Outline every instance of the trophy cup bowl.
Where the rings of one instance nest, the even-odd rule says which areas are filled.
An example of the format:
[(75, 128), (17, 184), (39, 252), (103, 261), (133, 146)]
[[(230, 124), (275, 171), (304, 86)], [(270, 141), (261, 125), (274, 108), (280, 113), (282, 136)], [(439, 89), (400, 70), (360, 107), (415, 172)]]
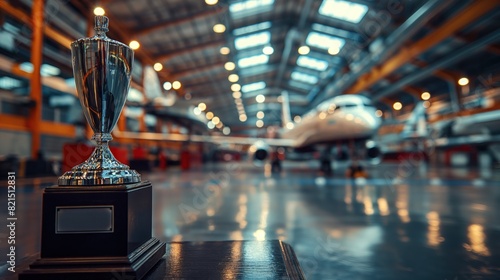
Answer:
[(128, 46), (120, 42), (107, 38), (105, 33), (108, 29), (108, 19), (103, 16), (96, 16), (95, 21), (96, 37), (84, 38), (72, 42), (71, 46), (73, 70), (77, 92), (86, 119), (94, 133), (92, 138), (96, 143), (96, 147), (91, 156), (84, 162), (74, 167), (59, 178), (58, 183), (62, 186), (74, 185), (83, 186), (107, 185), (137, 183), (141, 181), (141, 177), (135, 170), (131, 170), (128, 166), (117, 161), (109, 149), (108, 142), (112, 139), (111, 132), (115, 126), (125, 103), (130, 85), (133, 56), (133, 50)]

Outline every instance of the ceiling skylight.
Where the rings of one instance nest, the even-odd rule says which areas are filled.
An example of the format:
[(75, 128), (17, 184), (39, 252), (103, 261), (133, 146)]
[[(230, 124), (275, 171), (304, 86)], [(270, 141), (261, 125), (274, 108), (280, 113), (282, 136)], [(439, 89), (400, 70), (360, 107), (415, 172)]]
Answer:
[(316, 32), (310, 32), (306, 39), (306, 44), (310, 46), (314, 46), (323, 49), (337, 48), (339, 50), (344, 46), (345, 42), (345, 40), (340, 38), (327, 35)]
[(0, 78), (0, 88), (9, 90), (10, 89), (16, 88), (21, 86), (22, 84), (22, 82), (21, 81), (10, 77), (5, 76)]
[(255, 32), (267, 29), (269, 29), (272, 25), (270, 21), (265, 21), (267, 22), (262, 22), (255, 24), (242, 27), (241, 28), (237, 28), (233, 30), (233, 35), (236, 36), (240, 36), (246, 34)]
[(274, 4), (274, 0), (246, 0), (244, 1), (240, 1), (229, 5), (229, 10), (233, 18), (237, 17), (241, 17), (249, 15), (263, 12), (271, 10)]
[(264, 89), (266, 86), (265, 82), (261, 81), (259, 82), (253, 83), (244, 85), (242, 86), (241, 91), (245, 93), (258, 90)]
[(348, 1), (334, 0), (323, 0), (323, 1), (319, 9), (319, 14), (326, 16), (331, 17), (338, 19), (347, 21), (353, 23), (359, 23), (368, 11), (368, 7), (362, 4), (354, 3)]
[(269, 43), (271, 38), (271, 35), (269, 31), (263, 31), (265, 32), (261, 32), (250, 35), (239, 37), (234, 40), (235, 46), (236, 49), (239, 50), (256, 46), (261, 45), (265, 45)]
[(237, 63), (240, 68), (244, 68), (253, 66), (267, 63), (269, 60), (269, 56), (265, 55), (266, 54), (262, 54), (260, 55), (259, 55), (248, 57), (243, 58), (239, 60), (238, 61)]
[(313, 69), (319, 71), (323, 71), (327, 69), (328, 67), (328, 62), (324, 60), (321, 60), (317, 59), (307, 56), (300, 56), (297, 60), (297, 65), (299, 66), (308, 68)]
[(291, 78), (294, 80), (311, 84), (316, 84), (318, 81), (318, 77), (316, 76), (311, 75), (296, 71), (293, 71), (291, 74)]

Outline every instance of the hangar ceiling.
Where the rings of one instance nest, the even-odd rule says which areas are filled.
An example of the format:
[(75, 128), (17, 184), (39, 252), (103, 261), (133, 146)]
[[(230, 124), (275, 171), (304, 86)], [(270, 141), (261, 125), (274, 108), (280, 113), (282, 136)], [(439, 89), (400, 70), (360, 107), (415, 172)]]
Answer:
[[(146, 72), (144, 67), (159, 63), (163, 67), (158, 73), (160, 83), (179, 81), (182, 86), (178, 89), (162, 90), (164, 95), (174, 94), (185, 103), (195, 106), (202, 102), (206, 104), (205, 114), (209, 110), (236, 133), (256, 133), (257, 112), (263, 111), (263, 126), (281, 125), (280, 95), (285, 89), (290, 95), (292, 116), (301, 115), (327, 98), (342, 94), (363, 94), (372, 98), (379, 109), (385, 112), (392, 112), (392, 104), (398, 101), (408, 108), (421, 99), (421, 92), (430, 92), (432, 98), (449, 102), (449, 111), (460, 110), (460, 96), (474, 94), (474, 91), (463, 92), (456, 82), (461, 77), (469, 77), (471, 88), (479, 90), (497, 84), (500, 65), (500, 1), (478, 0), (423, 1), (409, 0), (354, 0), (346, 1), (324, 0), (143, 0), (103, 0), (99, 1), (56, 0), (45, 2), (46, 24), (64, 38), (46, 33), (44, 53), (46, 61), (61, 69), (60, 77), (71, 78), (69, 46), (62, 46), (66, 38), (72, 40), (92, 34), (88, 27), (92, 22), (94, 7), (101, 6), (110, 20), (109, 37), (127, 43), (135, 40), (141, 45), (136, 51), (137, 63), (136, 84), (140, 84), (140, 77)], [(31, 0), (10, 0), (1, 4), (3, 22), (14, 22), (15, 12), (30, 14)], [(29, 32), (22, 31), (22, 24), (17, 24), (18, 34), (14, 39), (21, 41), (15, 57), (19, 63), (29, 60)], [(4, 23), (3, 32), (16, 32), (9, 30)]]

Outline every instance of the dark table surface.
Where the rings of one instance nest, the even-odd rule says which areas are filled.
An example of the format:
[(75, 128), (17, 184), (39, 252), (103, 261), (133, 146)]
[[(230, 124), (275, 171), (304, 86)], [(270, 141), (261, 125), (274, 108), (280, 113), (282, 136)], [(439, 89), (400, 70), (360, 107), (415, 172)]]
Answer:
[[(291, 246), (279, 240), (269, 240), (267, 241), (219, 241), (197, 242), (172, 242), (166, 244), (166, 254), (144, 279), (150, 280), (169, 279), (305, 279), (299, 263)], [(19, 272), (26, 269), (39, 256), (33, 256), (24, 260), (21, 266), (16, 268)], [(114, 280), (132, 280), (130, 276), (117, 272), (112, 275)], [(17, 275), (9, 275), (9, 279), (17, 279)]]

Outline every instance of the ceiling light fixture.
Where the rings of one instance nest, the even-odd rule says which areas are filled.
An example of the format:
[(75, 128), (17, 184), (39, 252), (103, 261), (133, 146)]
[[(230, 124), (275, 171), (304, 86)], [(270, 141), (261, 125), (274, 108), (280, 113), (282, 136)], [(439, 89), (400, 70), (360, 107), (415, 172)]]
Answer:
[(172, 84), (172, 88), (175, 90), (180, 89), (182, 85), (181, 86), (181, 82), (177, 81), (174, 81)]
[(163, 65), (160, 63), (155, 63), (153, 67), (155, 71), (159, 71), (158, 72), (162, 70), (163, 69)]
[(137, 50), (140, 46), (140, 43), (138, 42), (139, 41), (133, 40), (129, 43), (129, 45), (133, 50)]
[(260, 94), (256, 96), (256, 101), (259, 103), (263, 103), (265, 100), (265, 96), (261, 94)]
[(233, 98), (237, 99), (241, 98), (241, 92), (240, 91), (236, 91), (232, 93)]
[(197, 107), (201, 110), (199, 111), (205, 111), (207, 107), (205, 103), (201, 102), (203, 103), (199, 103)]
[(223, 55), (228, 55), (230, 53), (230, 49), (227, 47), (221, 47), (220, 49), (220, 53)]
[(273, 47), (269, 46), (267, 46), (263, 48), (263, 53), (267, 55), (270, 55), (274, 53), (274, 51)]
[(167, 83), (166, 81), (163, 85), (163, 88), (168, 91), (168, 90), (172, 89), (172, 85), (171, 83), (167, 81)]
[(235, 64), (232, 62), (226, 62), (224, 66), (224, 67), (227, 71), (231, 71), (235, 69)]
[(105, 14), (105, 10), (101, 7), (97, 7), (93, 10), (94, 14), (94, 15), (99, 16), (103, 16)]
[(459, 85), (464, 86), (468, 84), (469, 84), (469, 79), (465, 77), (463, 77), (459, 79), (458, 82)]
[(231, 90), (234, 92), (236, 92), (241, 90), (241, 85), (237, 84), (232, 84), (231, 86)]
[(208, 5), (214, 5), (218, 3), (218, 0), (205, 0), (205, 3)]
[(213, 26), (213, 31), (216, 33), (221, 33), (225, 32), (226, 28), (225, 25), (221, 24), (217, 24)]
[(402, 108), (402, 103), (400, 102), (395, 102), (393, 105), (393, 109), (397, 111), (401, 110)]
[(307, 46), (301, 46), (300, 48), (299, 46), (298, 53), (302, 55), (306, 55), (310, 52), (310, 48)]
[(238, 81), (239, 80), (239, 76), (236, 74), (232, 74), (228, 76), (228, 79), (229, 81), (234, 83)]

